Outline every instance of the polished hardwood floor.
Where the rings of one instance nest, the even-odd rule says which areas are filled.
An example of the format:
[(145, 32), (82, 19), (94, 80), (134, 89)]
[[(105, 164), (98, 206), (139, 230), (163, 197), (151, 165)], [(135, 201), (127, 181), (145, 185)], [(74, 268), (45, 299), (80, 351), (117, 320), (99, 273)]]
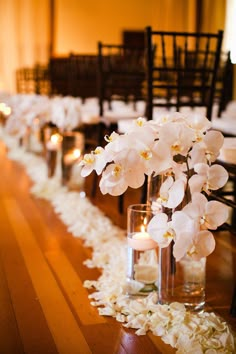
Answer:
[[(82, 241), (72, 236), (55, 213), (52, 206), (47, 201), (36, 198), (29, 193), (32, 183), (26, 174), (23, 166), (7, 158), (5, 146), (0, 142), (0, 162), (1, 166), (0, 181), (0, 354), (19, 354), (23, 353), (32, 354), (75, 354), (79, 353), (108, 354), (116, 353), (123, 354), (138, 354), (175, 353), (174, 349), (165, 344), (157, 337), (149, 333), (143, 337), (135, 335), (134, 330), (125, 328), (113, 318), (99, 316), (96, 309), (89, 304), (88, 292), (83, 286), (83, 281), (87, 279), (96, 279), (99, 275), (99, 270), (89, 269), (83, 265), (83, 261), (89, 257), (91, 250), (82, 246)], [(207, 259), (207, 309), (213, 310), (227, 321), (236, 331), (236, 319), (229, 314), (232, 298), (233, 288), (236, 283), (236, 237), (227, 231), (216, 232), (217, 246), (215, 252)], [(91, 200), (97, 205), (119, 226), (126, 227), (126, 215), (121, 215), (118, 210), (119, 198), (104, 196), (97, 190), (96, 196)], [(138, 202), (139, 198), (138, 193), (130, 190), (124, 200), (125, 210), (128, 204)], [(92, 178), (88, 178), (86, 185), (88, 196), (90, 193)]]

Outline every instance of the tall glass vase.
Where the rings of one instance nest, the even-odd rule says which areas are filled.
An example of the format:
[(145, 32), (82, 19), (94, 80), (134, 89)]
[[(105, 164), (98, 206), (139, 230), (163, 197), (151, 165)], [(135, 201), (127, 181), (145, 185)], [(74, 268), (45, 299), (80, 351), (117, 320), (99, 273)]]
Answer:
[(168, 247), (159, 249), (159, 272), (158, 291), (159, 303), (164, 304), (168, 304), (172, 302), (179, 302), (184, 304), (189, 310), (198, 311), (203, 309), (205, 304), (205, 285), (206, 263), (206, 258), (203, 258), (198, 261), (194, 261), (191, 257), (187, 256), (177, 262), (173, 255), (173, 242)]
[(43, 131), (43, 139), (44, 153), (47, 166), (48, 173), (48, 177), (50, 178), (54, 176), (56, 171), (57, 162), (58, 156), (58, 152), (60, 151), (61, 147), (61, 142), (62, 138), (57, 127), (53, 126), (46, 126)]
[[(75, 189), (81, 192), (84, 188), (84, 178), (80, 174), (81, 168), (78, 164), (82, 157), (84, 152), (84, 135), (80, 132), (66, 132), (63, 134), (62, 147), (61, 165), (62, 171), (62, 185), (66, 185), (69, 189)], [(77, 168), (77, 174), (76, 171), (76, 166)]]
[[(159, 258), (158, 293), (159, 303), (164, 304), (168, 304), (172, 302), (179, 302), (184, 304), (189, 310), (198, 311), (203, 309), (205, 302), (205, 286), (206, 264), (206, 257), (198, 261), (193, 260), (190, 256), (185, 256), (184, 258), (177, 262), (173, 254), (173, 249), (174, 241), (172, 241), (168, 247), (163, 248), (159, 248)], [(160, 207), (160, 198), (161, 200), (160, 190), (161, 186), (165, 179), (165, 176), (152, 176), (148, 178), (147, 191), (147, 200), (152, 207), (157, 212), (165, 212), (168, 216), (170, 222), (173, 210), (171, 209)], [(183, 202), (176, 209), (181, 210), (189, 201), (189, 192), (187, 188)]]

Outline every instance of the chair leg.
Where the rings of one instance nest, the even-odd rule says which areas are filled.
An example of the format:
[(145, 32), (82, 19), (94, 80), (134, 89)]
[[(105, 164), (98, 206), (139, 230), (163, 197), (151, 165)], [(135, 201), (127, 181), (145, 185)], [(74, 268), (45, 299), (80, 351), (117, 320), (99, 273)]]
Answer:
[(145, 176), (145, 181), (142, 187), (141, 194), (141, 201), (139, 201), (143, 204), (146, 204), (147, 202), (147, 198), (148, 182), (148, 178), (149, 177)]
[(96, 174), (94, 170), (93, 174), (94, 172), (92, 187), (91, 195), (93, 199), (95, 197), (96, 193), (98, 178), (97, 174)]
[(234, 291), (232, 301), (232, 302), (230, 310), (230, 314), (234, 317), (236, 317), (236, 286), (235, 284)]
[(118, 205), (119, 213), (122, 214), (123, 214), (124, 210), (124, 194), (123, 194), (119, 196), (118, 199)]

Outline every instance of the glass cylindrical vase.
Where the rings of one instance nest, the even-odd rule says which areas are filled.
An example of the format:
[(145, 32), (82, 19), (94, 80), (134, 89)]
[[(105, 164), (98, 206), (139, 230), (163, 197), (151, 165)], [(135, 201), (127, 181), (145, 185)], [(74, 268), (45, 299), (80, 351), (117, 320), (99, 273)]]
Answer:
[(180, 261), (176, 261), (173, 255), (173, 241), (168, 247), (159, 249), (159, 270), (158, 293), (159, 303), (164, 304), (169, 304), (172, 302), (179, 302), (184, 304), (188, 310), (199, 311), (203, 309), (205, 304), (205, 289), (206, 267), (206, 258), (204, 257), (199, 260), (194, 260), (189, 256), (184, 256)]
[[(61, 165), (62, 169), (62, 184), (72, 188), (73, 189), (83, 189), (84, 178), (80, 174), (80, 169), (78, 165), (79, 162), (82, 158), (84, 151), (84, 134), (80, 132), (66, 132), (63, 134), (62, 147)], [(75, 168), (77, 164), (77, 170)], [(72, 177), (74, 177), (73, 179), (72, 181)]]
[(48, 173), (48, 177), (50, 178), (54, 176), (56, 170), (58, 153), (60, 151), (61, 147), (61, 142), (62, 138), (57, 127), (53, 126), (46, 126), (44, 130), (44, 145), (45, 157), (47, 165)]
[(158, 272), (158, 249), (157, 244), (150, 236), (147, 232), (147, 225), (154, 215), (150, 205), (146, 204), (136, 204), (128, 206), (127, 221), (127, 243), (128, 255), (127, 278), (127, 291), (129, 295), (136, 296), (144, 296), (149, 294), (149, 293), (157, 290)]
[[(186, 255), (181, 261), (176, 261), (173, 252), (174, 241), (172, 241), (168, 247), (163, 248), (159, 248), (159, 257), (158, 293), (159, 303), (166, 304), (173, 302), (179, 302), (184, 304), (188, 309), (196, 311), (203, 309), (205, 302), (205, 286), (206, 264), (206, 258), (203, 258), (197, 261)], [(152, 205), (152, 209), (157, 212), (163, 212), (168, 216), (168, 220), (171, 221), (172, 215), (174, 210), (182, 210), (185, 205), (190, 201), (190, 195), (188, 185), (186, 188), (182, 202), (173, 209), (169, 208), (163, 206), (163, 200), (167, 194), (161, 195), (160, 191), (163, 184), (168, 176), (164, 175), (158, 175), (156, 176), (150, 176), (148, 180), (147, 197), (147, 201)]]

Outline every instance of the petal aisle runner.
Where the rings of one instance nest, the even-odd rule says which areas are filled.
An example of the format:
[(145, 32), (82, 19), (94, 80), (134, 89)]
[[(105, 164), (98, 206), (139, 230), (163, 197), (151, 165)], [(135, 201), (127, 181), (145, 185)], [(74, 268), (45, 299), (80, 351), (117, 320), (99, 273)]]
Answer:
[(160, 336), (164, 342), (177, 349), (177, 353), (199, 354), (232, 353), (236, 353), (236, 336), (225, 322), (213, 313), (204, 312), (199, 314), (188, 312), (182, 304), (176, 303), (169, 305), (160, 305), (156, 303), (156, 294), (152, 294), (140, 301), (131, 299), (125, 294), (126, 282), (125, 270), (126, 258), (126, 243), (125, 232), (112, 224), (109, 218), (107, 217), (85, 197), (81, 197), (78, 192), (70, 191), (65, 187), (61, 186), (59, 168), (54, 178), (48, 179), (45, 161), (41, 158), (18, 147), (13, 139), (5, 135), (2, 139), (8, 148), (8, 157), (23, 164), (28, 174), (34, 183), (31, 192), (35, 197), (43, 198), (51, 202), (56, 212), (73, 235), (82, 239), (85, 246), (94, 248), (92, 258), (85, 261), (87, 267), (97, 267), (102, 269), (102, 274), (97, 281), (85, 281), (84, 286), (91, 289), (95, 289), (95, 292), (89, 295), (92, 305), (97, 306), (100, 315), (115, 317), (117, 321), (124, 323), (124, 327), (135, 328), (137, 335), (143, 335), (150, 331), (155, 335)]

